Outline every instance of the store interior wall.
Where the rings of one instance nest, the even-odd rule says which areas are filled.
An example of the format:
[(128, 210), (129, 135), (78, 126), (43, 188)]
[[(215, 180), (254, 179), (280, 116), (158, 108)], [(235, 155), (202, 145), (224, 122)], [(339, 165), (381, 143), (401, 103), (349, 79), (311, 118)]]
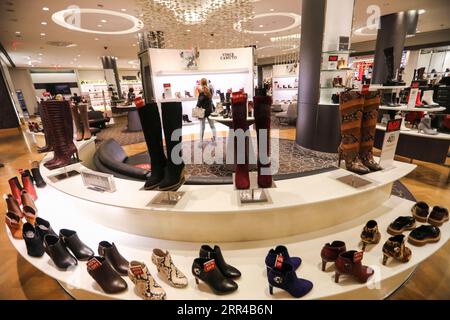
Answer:
[(15, 91), (21, 90), (25, 101), (28, 112), (31, 115), (37, 113), (37, 102), (36, 93), (31, 76), (28, 69), (22, 68), (9, 68), (9, 70), (14, 87)]

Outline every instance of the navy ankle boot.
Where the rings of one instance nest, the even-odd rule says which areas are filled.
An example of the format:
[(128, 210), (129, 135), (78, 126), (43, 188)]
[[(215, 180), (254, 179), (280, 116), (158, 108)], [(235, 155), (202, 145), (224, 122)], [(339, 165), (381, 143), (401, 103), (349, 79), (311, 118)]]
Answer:
[(283, 262), (286, 262), (291, 264), (293, 268), (294, 272), (300, 266), (302, 261), (301, 258), (297, 257), (290, 257), (290, 256), (286, 247), (281, 245), (279, 245), (274, 249), (270, 249), (266, 257), (265, 262), (268, 274), (271, 269), (278, 267), (279, 268)]
[(280, 268), (274, 268), (270, 270), (268, 275), (269, 287), (269, 291), (272, 296), (273, 292), (273, 287), (277, 287), (286, 291), (294, 297), (299, 298), (307, 294), (313, 288), (313, 283), (307, 280), (298, 278), (291, 264), (289, 263), (283, 263)]

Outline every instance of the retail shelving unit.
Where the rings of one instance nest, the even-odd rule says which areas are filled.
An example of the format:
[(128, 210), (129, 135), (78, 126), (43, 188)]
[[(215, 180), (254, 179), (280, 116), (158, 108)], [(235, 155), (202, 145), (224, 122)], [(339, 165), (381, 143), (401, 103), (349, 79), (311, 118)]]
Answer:
[(272, 96), (274, 104), (281, 105), (283, 110), (286, 111), (290, 103), (296, 103), (298, 99), (298, 75), (299, 69), (298, 64), (282, 64), (273, 66), (272, 83)]

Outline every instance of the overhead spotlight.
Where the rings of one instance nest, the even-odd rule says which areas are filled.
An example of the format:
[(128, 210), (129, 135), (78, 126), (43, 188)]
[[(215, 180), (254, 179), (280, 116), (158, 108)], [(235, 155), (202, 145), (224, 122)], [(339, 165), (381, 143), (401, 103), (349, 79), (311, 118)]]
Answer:
[(46, 34), (44, 33), (40, 33), (40, 36), (46, 36)]
[(128, 10), (124, 8), (121, 9), (122, 12), (126, 12)]
[(422, 14), (426, 13), (426, 10), (425, 9), (421, 9), (417, 12), (420, 14)]
[(272, 12), (275, 10), (272, 8), (269, 10)]
[(260, 24), (262, 25), (259, 25), (260, 28), (264, 27), (264, 25)]
[(43, 21), (45, 22), (41, 22), (41, 25), (47, 25), (47, 22)]
[(21, 34), (21, 32), (19, 31), (14, 32), (17, 34)]
[(104, 19), (101, 20), (102, 23), (106, 23), (108, 21)]
[(96, 41), (100, 40), (98, 38), (94, 38), (95, 42)]
[(47, 7), (43, 7), (42, 10), (45, 11), (49, 11), (49, 8)]

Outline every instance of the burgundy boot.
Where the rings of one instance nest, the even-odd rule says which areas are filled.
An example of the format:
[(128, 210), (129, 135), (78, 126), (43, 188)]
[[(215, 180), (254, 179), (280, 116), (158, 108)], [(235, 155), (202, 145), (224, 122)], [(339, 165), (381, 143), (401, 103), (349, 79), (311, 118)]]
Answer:
[(374, 270), (367, 266), (362, 265), (363, 252), (359, 252), (352, 250), (351, 251), (347, 251), (340, 254), (335, 263), (335, 282), (338, 283), (339, 279), (342, 274), (351, 276), (361, 283), (366, 283), (369, 277), (370, 277), (374, 274)]
[(12, 195), (19, 205), (21, 205), (21, 193), (23, 189), (17, 177), (15, 177), (8, 180), (10, 186), (11, 192)]
[(37, 199), (37, 195), (32, 178), (32, 177), (29, 170), (25, 170), (21, 172), (21, 178), (23, 187), (31, 197), (35, 202)]
[[(235, 185), (237, 189), (249, 189), (250, 185), (249, 172), (249, 137), (245, 136), (244, 149), (238, 150), (237, 142), (238, 140), (236, 136), (234, 138), (234, 146), (235, 172)], [(236, 134), (237, 129), (247, 135), (249, 128), (247, 121), (247, 94), (240, 92), (232, 92), (232, 114), (233, 128)], [(242, 163), (242, 153), (244, 153), (244, 163)]]

